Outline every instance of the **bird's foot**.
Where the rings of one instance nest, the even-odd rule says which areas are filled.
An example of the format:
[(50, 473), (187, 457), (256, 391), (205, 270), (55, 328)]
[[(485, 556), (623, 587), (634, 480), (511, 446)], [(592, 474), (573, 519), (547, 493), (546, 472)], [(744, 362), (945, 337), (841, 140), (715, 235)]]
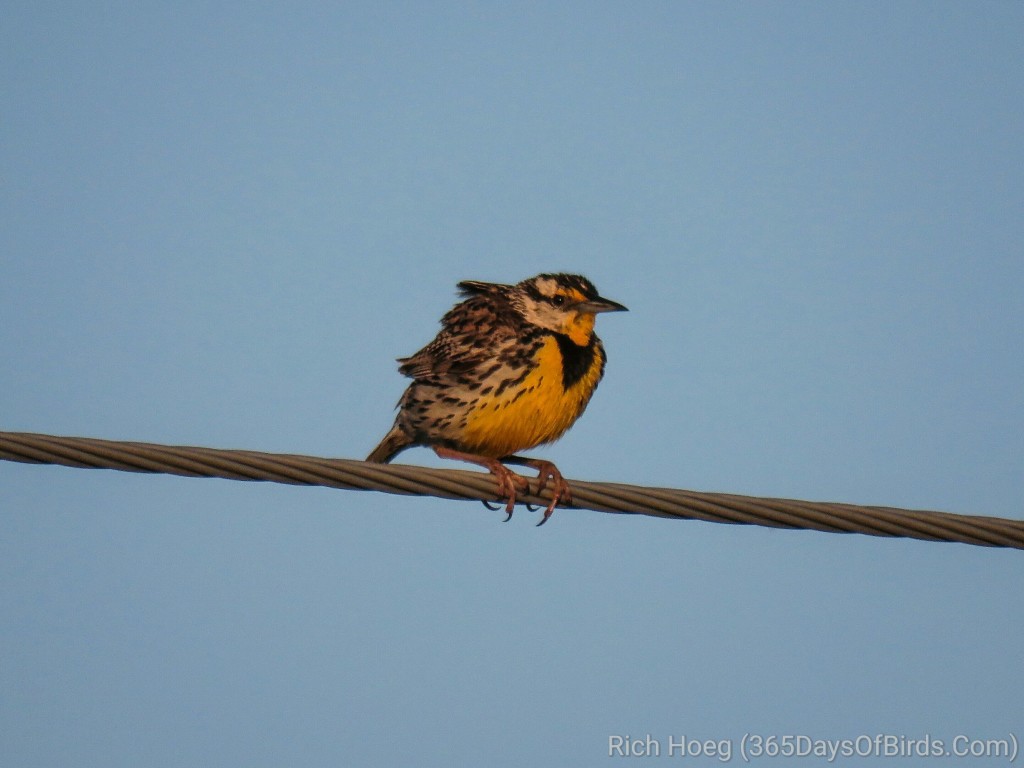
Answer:
[[(515, 509), (515, 505), (517, 494), (529, 494), (529, 480), (513, 471), (496, 460), (495, 466), (485, 465), (498, 483), (498, 498), (507, 500), (505, 504), (505, 510), (508, 514), (503, 522), (507, 522), (512, 519), (512, 513)], [(488, 509), (498, 511), (502, 507), (496, 507), (488, 502), (483, 502), (483, 506)]]
[(555, 507), (560, 504), (567, 505), (572, 503), (572, 496), (570, 487), (554, 464), (547, 461), (537, 460), (530, 465), (538, 470), (538, 479), (537, 494), (540, 495), (550, 480), (551, 484), (551, 499), (542, 518), (537, 525), (543, 525), (551, 515)]
[(545, 510), (542, 518), (537, 525), (543, 525), (551, 515), (555, 507), (560, 504), (567, 505), (572, 504), (572, 496), (570, 487), (554, 464), (545, 460), (533, 459), (517, 456), (512, 456), (503, 458), (503, 461), (531, 467), (538, 471), (538, 480), (536, 495), (540, 495), (551, 481), (551, 499)]
[[(497, 486), (497, 499), (507, 501), (504, 508), (507, 514), (505, 523), (511, 519), (517, 499), (518, 493), (529, 494), (529, 481), (524, 477), (514, 472), (502, 464), (499, 460), (475, 455), (440, 447), (434, 447), (435, 453), (442, 458), (457, 459), (477, 464), (487, 469), (495, 478)], [(489, 509), (495, 510), (499, 509), (484, 501), (484, 505)]]
[(495, 476), (498, 492), (497, 497), (506, 499), (505, 510), (507, 514), (505, 523), (511, 519), (517, 499), (519, 493), (529, 493), (529, 483), (527, 479), (509, 469), (496, 460), (484, 465)]

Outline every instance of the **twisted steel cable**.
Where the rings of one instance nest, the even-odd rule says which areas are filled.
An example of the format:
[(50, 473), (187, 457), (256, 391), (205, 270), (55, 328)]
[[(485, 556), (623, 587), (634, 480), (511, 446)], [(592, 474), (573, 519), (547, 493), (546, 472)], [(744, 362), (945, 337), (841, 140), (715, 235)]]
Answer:
[[(495, 500), (495, 485), (491, 476), (482, 473), (263, 452), (166, 445), (0, 431), (0, 460), (139, 472), (271, 482), (486, 501)], [(573, 508), (725, 523), (966, 543), (975, 545), (1024, 549), (1024, 520), (1018, 520), (869, 506), (756, 497), (572, 480)], [(550, 496), (525, 495), (520, 502), (547, 505)]]

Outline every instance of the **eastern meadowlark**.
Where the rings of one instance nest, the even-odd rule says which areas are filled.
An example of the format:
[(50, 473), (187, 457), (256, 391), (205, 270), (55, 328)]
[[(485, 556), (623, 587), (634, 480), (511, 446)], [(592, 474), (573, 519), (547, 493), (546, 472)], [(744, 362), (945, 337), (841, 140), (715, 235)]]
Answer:
[(457, 284), (463, 298), (441, 320), (442, 328), (434, 340), (411, 357), (398, 359), (400, 372), (413, 380), (398, 403), (399, 412), (392, 428), (366, 460), (385, 463), (411, 446), (429, 446), (439, 457), (464, 460), (487, 468), (495, 477), (509, 520), (519, 492), (529, 492), (529, 480), (505, 467), (505, 463), (528, 466), (538, 470), (538, 495), (551, 480), (551, 501), (538, 525), (545, 523), (558, 503), (571, 503), (571, 491), (552, 462), (518, 456), (518, 452), (558, 440), (582, 414), (603, 375), (607, 355), (594, 330), (596, 313), (627, 310), (622, 304), (600, 297), (592, 283), (580, 275), (542, 274), (513, 285), (466, 281)]

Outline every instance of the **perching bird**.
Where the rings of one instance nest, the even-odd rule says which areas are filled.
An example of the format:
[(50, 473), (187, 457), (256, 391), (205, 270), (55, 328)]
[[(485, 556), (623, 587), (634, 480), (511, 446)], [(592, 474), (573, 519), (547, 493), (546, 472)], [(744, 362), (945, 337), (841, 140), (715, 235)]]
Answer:
[(601, 340), (593, 333), (596, 313), (627, 310), (619, 303), (600, 297), (592, 283), (580, 275), (542, 274), (513, 285), (467, 281), (457, 284), (463, 297), (442, 319), (442, 329), (433, 341), (411, 357), (398, 359), (400, 372), (414, 380), (398, 402), (399, 413), (392, 428), (366, 460), (385, 463), (410, 446), (430, 446), (439, 457), (465, 460), (483, 466), (495, 475), (500, 497), (507, 499), (506, 510), (510, 519), (518, 492), (530, 492), (527, 479), (505, 467), (503, 462), (533, 467), (538, 470), (538, 495), (551, 480), (552, 498), (539, 525), (545, 523), (558, 502), (571, 503), (571, 490), (552, 462), (516, 456), (517, 452), (555, 441), (581, 416), (603, 375), (606, 357)]

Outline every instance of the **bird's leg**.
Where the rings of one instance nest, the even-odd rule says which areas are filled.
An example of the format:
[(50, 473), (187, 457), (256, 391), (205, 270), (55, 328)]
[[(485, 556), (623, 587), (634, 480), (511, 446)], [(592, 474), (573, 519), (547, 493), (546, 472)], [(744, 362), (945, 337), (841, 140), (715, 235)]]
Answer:
[(507, 513), (506, 522), (512, 517), (518, 492), (529, 493), (529, 484), (527, 479), (504, 466), (500, 461), (496, 459), (458, 451), (436, 445), (433, 449), (440, 458), (455, 459), (473, 463), (488, 469), (495, 476), (498, 489), (498, 497), (507, 499), (505, 509)]
[(554, 464), (549, 461), (517, 456), (503, 457), (502, 462), (532, 467), (538, 471), (538, 483), (536, 495), (540, 495), (550, 479), (551, 483), (551, 500), (538, 526), (543, 525), (551, 515), (555, 507), (560, 503), (567, 505), (572, 503), (572, 497), (570, 487)]

